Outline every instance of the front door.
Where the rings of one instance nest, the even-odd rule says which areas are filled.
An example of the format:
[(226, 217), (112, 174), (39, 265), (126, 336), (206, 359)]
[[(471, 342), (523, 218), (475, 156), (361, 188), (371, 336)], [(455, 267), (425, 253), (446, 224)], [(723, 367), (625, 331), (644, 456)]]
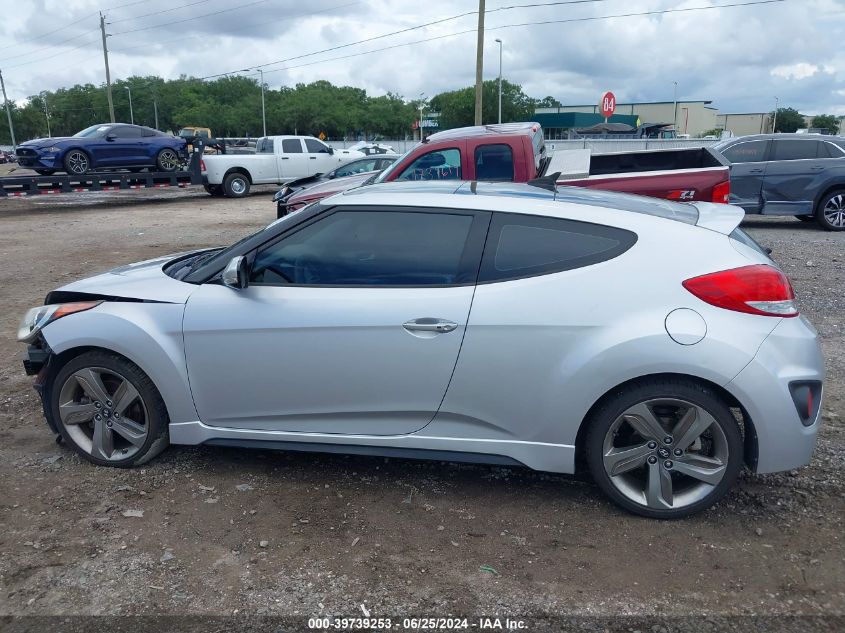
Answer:
[(276, 151), (279, 158), (279, 170), (282, 180), (287, 181), (304, 177), (310, 175), (308, 156), (304, 153), (302, 140), (299, 138), (283, 138)]
[(774, 140), (770, 161), (767, 166), (762, 193), (764, 214), (799, 215), (812, 213), (815, 197), (818, 193), (818, 179), (825, 166), (832, 159), (819, 157), (820, 142), (809, 136), (809, 138), (781, 139)]
[(768, 152), (769, 140), (753, 140), (736, 143), (721, 152), (730, 162), (730, 204), (741, 206), (747, 213), (760, 213), (762, 208), (761, 194), (767, 165), (765, 161)]
[(459, 352), (473, 295), (483, 239), (490, 218), (487, 213), (360, 209), (327, 212), (298, 230), (258, 249), (251, 264), (249, 287), (240, 291), (214, 283), (203, 284), (189, 299), (184, 317), (184, 338), (191, 389), (201, 420), (207, 425), (278, 431), (379, 435), (409, 434), (423, 427), (434, 417), (446, 392)]
[(326, 173), (335, 168), (339, 160), (333, 156), (332, 150), (322, 142), (315, 138), (305, 138), (304, 141), (308, 158), (308, 163), (309, 175), (319, 173)]

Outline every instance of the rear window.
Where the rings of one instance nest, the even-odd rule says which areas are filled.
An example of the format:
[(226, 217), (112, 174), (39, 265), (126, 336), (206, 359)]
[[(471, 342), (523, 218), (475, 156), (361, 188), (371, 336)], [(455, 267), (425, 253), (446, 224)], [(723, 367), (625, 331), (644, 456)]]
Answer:
[(628, 250), (636, 241), (637, 237), (633, 232), (618, 228), (570, 220), (518, 214), (496, 213), (493, 217), (479, 277), (480, 282), (503, 281), (569, 270), (594, 264), (614, 258)]
[(299, 139), (282, 139), (282, 153), (303, 153), (302, 147), (301, 143)]
[(811, 159), (817, 158), (819, 142), (813, 140), (778, 140), (774, 141), (774, 147), (772, 160), (777, 161), (781, 161)]
[(514, 175), (513, 154), (510, 146), (505, 144), (489, 144), (477, 146), (474, 157), (476, 174), (476, 180), (483, 181), (513, 181)]
[(732, 163), (760, 162), (764, 160), (768, 143), (766, 140), (757, 140), (753, 141), (741, 142), (723, 149), (717, 145), (717, 149)]

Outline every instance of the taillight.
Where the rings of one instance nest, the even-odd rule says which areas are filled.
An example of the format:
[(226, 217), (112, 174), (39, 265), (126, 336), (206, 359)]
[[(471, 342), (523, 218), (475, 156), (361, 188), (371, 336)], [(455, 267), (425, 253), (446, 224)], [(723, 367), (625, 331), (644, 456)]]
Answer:
[(759, 264), (722, 271), (688, 279), (682, 283), (687, 290), (706, 303), (722, 308), (750, 314), (783, 317), (793, 317), (798, 315), (793, 288), (788, 278), (776, 268), (763, 264)]
[(203, 171), (207, 171), (205, 164), (203, 159), (200, 159), (200, 170)]
[(729, 204), (730, 186), (730, 181), (726, 180), (714, 186), (712, 190), (712, 197), (711, 199), (713, 203)]

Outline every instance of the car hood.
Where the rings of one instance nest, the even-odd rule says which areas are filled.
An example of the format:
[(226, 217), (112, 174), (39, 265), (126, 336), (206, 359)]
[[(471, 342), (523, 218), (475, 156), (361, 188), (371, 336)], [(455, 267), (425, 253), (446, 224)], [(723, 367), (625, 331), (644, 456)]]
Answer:
[(365, 172), (363, 173), (319, 182), (311, 186), (308, 186), (297, 192), (287, 201), (290, 204), (303, 200), (319, 199), (359, 186), (365, 181), (372, 176), (374, 172)]
[(160, 257), (119, 267), (97, 275), (73, 282), (57, 289), (55, 292), (81, 293), (130, 299), (150, 302), (185, 303), (197, 286), (173, 278), (164, 273), (163, 268), (170, 261), (198, 251), (193, 251)]
[(31, 147), (38, 147), (55, 145), (57, 143), (70, 140), (75, 137), (49, 137), (45, 138), (33, 139), (22, 143), (18, 146)]

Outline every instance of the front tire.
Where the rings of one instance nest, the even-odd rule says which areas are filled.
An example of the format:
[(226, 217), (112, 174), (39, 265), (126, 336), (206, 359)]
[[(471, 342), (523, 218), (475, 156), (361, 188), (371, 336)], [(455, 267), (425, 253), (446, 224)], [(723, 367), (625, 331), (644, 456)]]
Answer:
[(180, 163), (178, 155), (174, 149), (166, 148), (159, 151), (156, 158), (156, 166), (160, 172), (171, 172), (176, 171), (179, 167)]
[(91, 167), (90, 159), (85, 151), (76, 149), (68, 152), (65, 156), (63, 162), (66, 172), (70, 175), (83, 175), (89, 172)]
[(69, 446), (87, 460), (98, 465), (126, 468), (146, 463), (166, 448), (169, 442), (168, 428), (169, 420), (164, 402), (150, 378), (132, 362), (114, 353), (102, 351), (85, 352), (72, 359), (57, 371), (45, 395), (51, 420)]
[(606, 495), (623, 508), (648, 518), (675, 519), (690, 516), (708, 508), (720, 500), (735, 483), (742, 465), (743, 443), (738, 425), (729, 408), (719, 396), (709, 388), (690, 380), (655, 379), (641, 382), (613, 394), (592, 417), (586, 438), (586, 458), (593, 478)]
[(816, 211), (816, 219), (821, 227), (827, 230), (834, 231), (841, 231), (845, 230), (845, 189), (840, 189), (832, 192), (823, 197), (820, 201)]
[(237, 171), (226, 176), (223, 182), (224, 195), (228, 197), (237, 198), (245, 197), (249, 193), (250, 187), (250, 183), (248, 177), (244, 174)]
[(35, 172), (40, 175), (45, 176), (50, 176), (54, 174), (56, 170), (44, 169), (34, 169)]
[(815, 221), (816, 219), (814, 215), (800, 215), (798, 216), (793, 216), (797, 219), (802, 222), (806, 223), (810, 223)]

